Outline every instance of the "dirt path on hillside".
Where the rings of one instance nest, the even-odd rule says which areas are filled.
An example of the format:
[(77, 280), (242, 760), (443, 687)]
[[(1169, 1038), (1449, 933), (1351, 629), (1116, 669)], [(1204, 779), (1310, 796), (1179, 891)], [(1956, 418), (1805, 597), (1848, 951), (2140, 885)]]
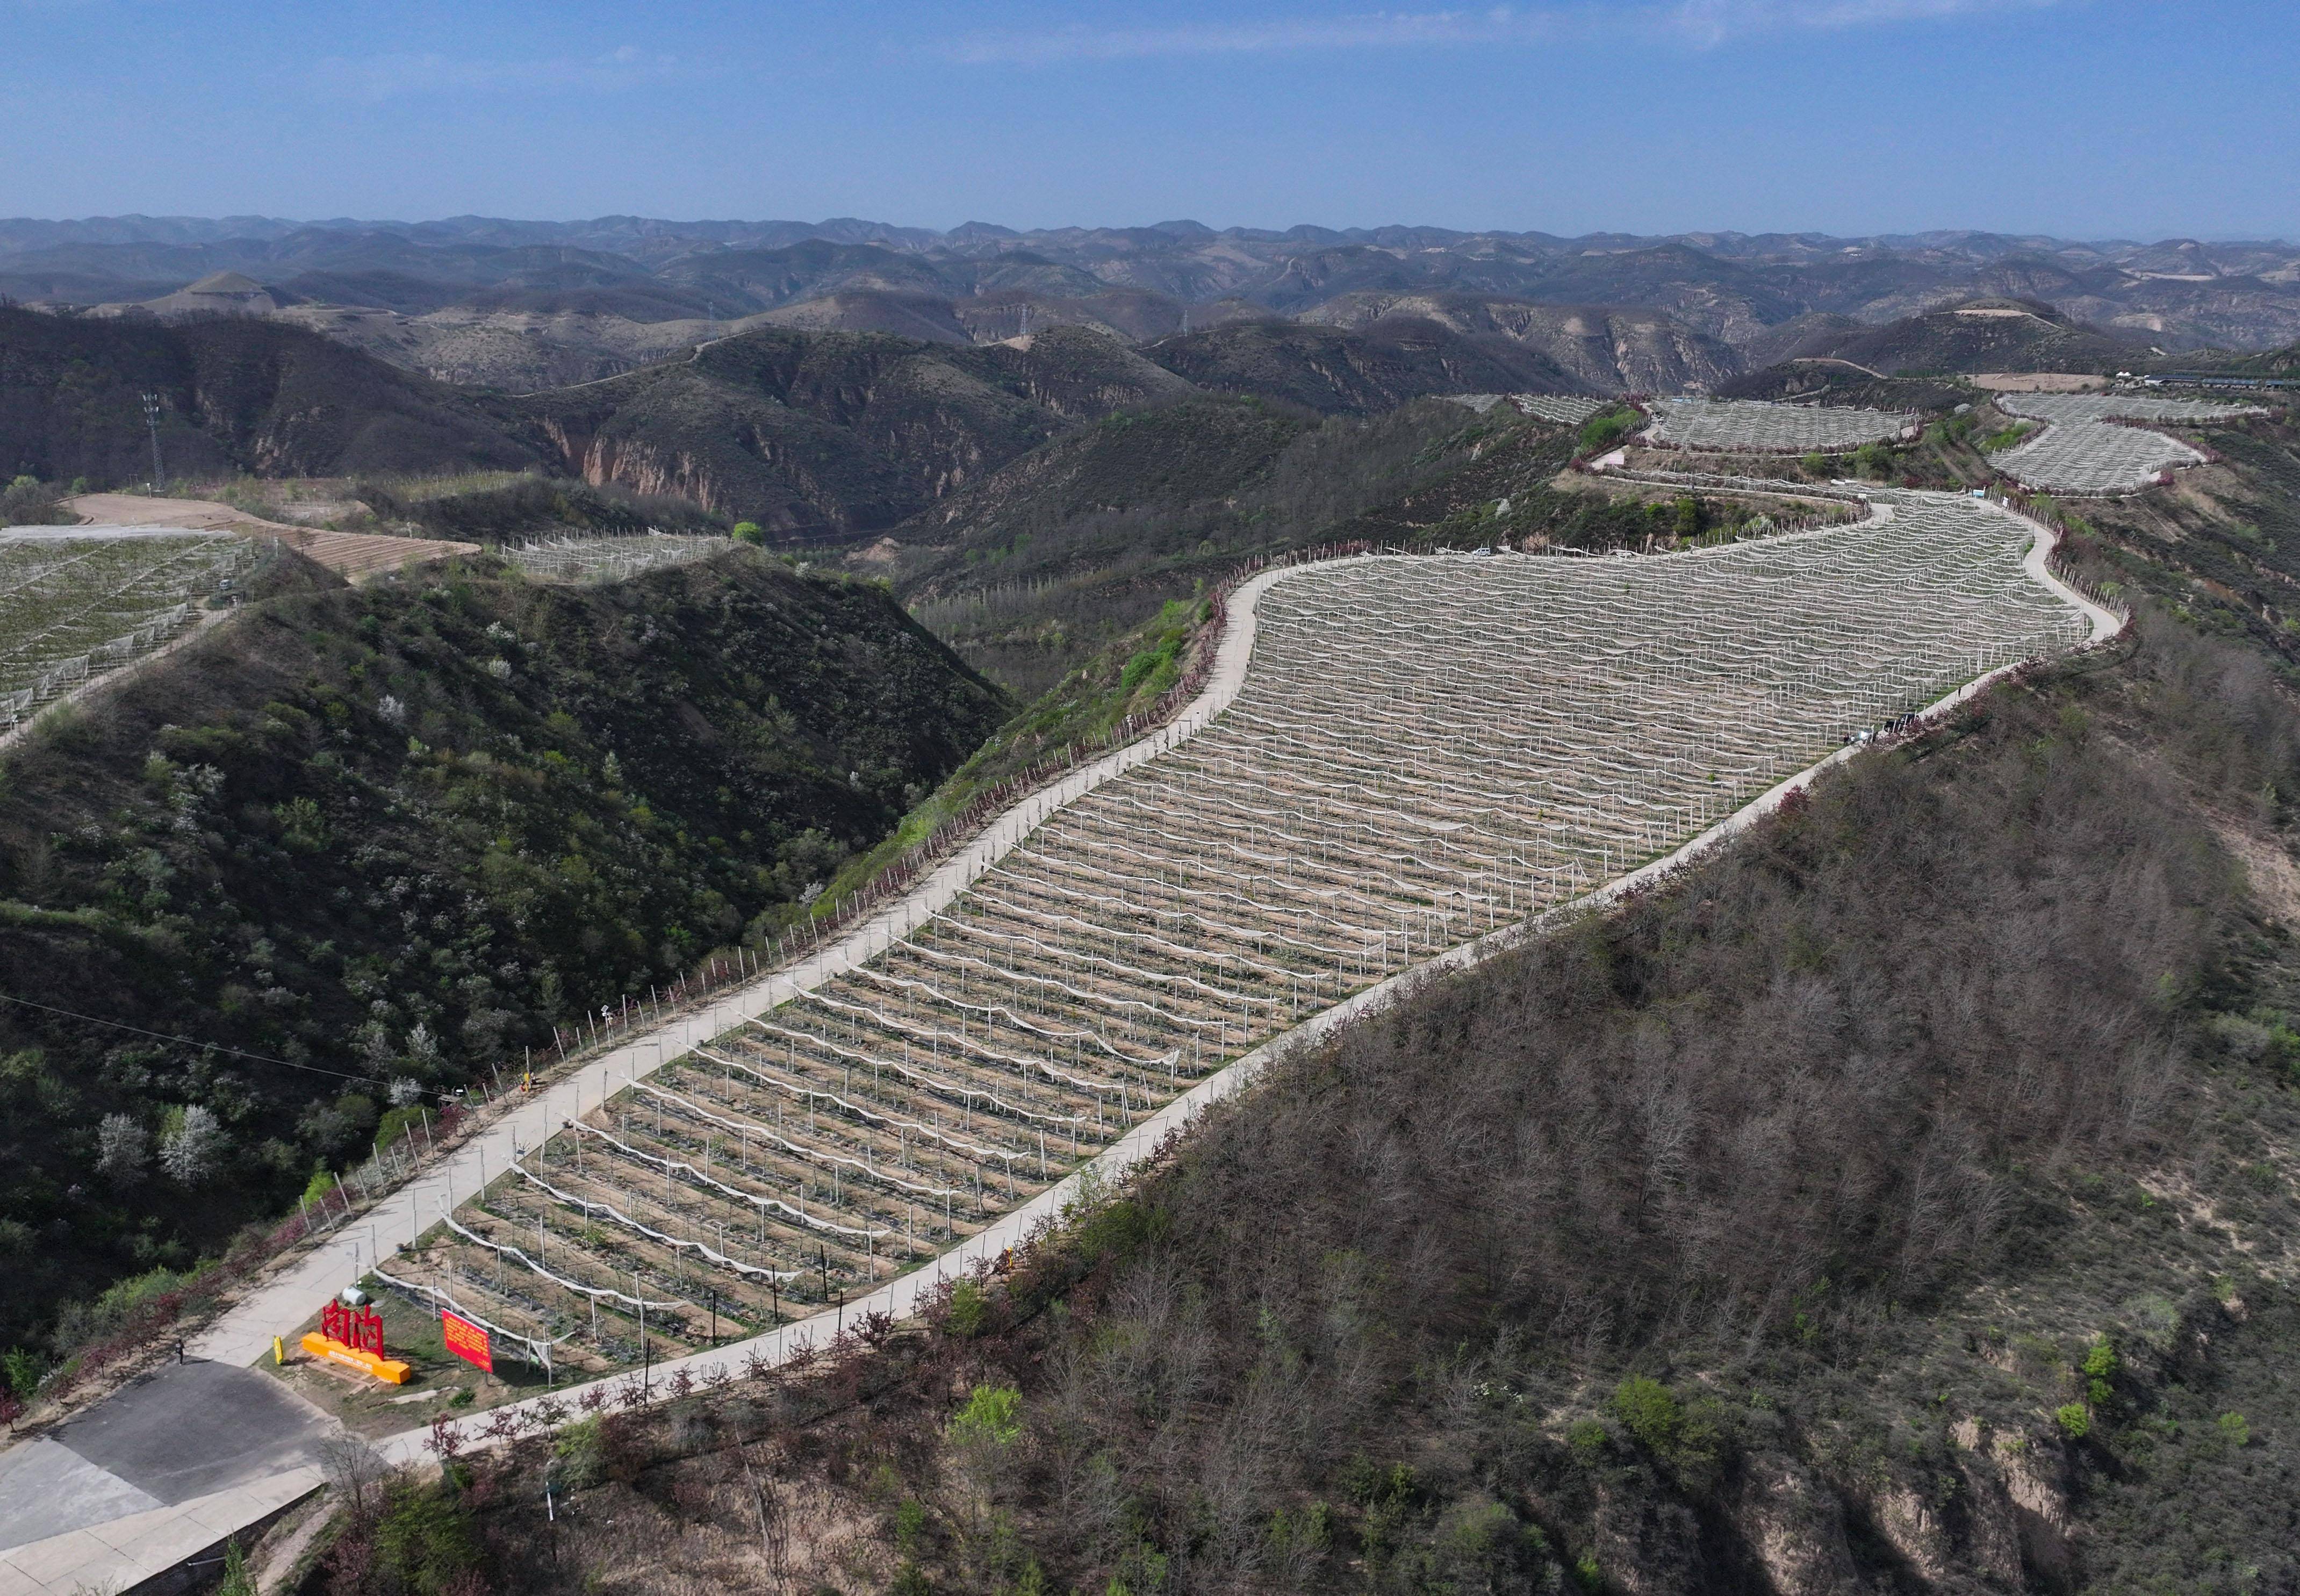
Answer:
[(88, 494), (62, 501), (86, 525), (109, 527), (180, 527), (194, 530), (230, 531), (245, 536), (275, 537), (321, 564), (355, 583), (379, 571), (396, 569), (406, 564), (480, 552), (475, 544), (376, 534), (337, 532), (266, 520), (221, 503), (119, 494)]

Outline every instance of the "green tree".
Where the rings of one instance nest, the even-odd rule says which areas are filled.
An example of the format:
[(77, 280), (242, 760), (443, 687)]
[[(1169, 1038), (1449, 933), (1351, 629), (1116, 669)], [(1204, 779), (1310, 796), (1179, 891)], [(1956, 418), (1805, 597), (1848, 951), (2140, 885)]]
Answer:
[(2091, 1345), (2082, 1361), (2081, 1369), (2086, 1378), (2086, 1400), (2096, 1410), (2109, 1402), (2113, 1395), (2112, 1379), (2119, 1366), (2119, 1359), (2107, 1338), (2103, 1335)]
[(37, 1353), (20, 1348), (12, 1348), (0, 1354), (0, 1381), (17, 1396), (29, 1400), (36, 1391), (44, 1370), (44, 1361)]
[(1629, 406), (1616, 406), (1590, 418), (1581, 428), (1578, 440), (1581, 453), (1593, 453), (1609, 446), (1633, 429), (1641, 419), (1638, 411)]
[(604, 1417), (597, 1413), (564, 1426), (552, 1447), (559, 1482), (567, 1491), (582, 1490), (596, 1484), (604, 1471), (606, 1453)]
[(1621, 1383), (1612, 1401), (1616, 1416), (1646, 1450), (1678, 1470), (1688, 1472), (1704, 1469), (1715, 1461), (1720, 1438), (1714, 1425), (1699, 1414), (1688, 1411), (1664, 1384), (1650, 1376), (1633, 1376)]
[(948, 1427), (953, 1439), (963, 1444), (984, 1440), (1002, 1446), (1011, 1443), (1020, 1433), (1021, 1394), (1018, 1388), (986, 1385), (974, 1386), (967, 1404), (952, 1420)]
[(245, 1556), (236, 1538), (227, 1542), (222, 1583), (217, 1587), (214, 1596), (258, 1596), (257, 1586), (246, 1566)]
[(952, 1289), (944, 1326), (949, 1334), (962, 1339), (970, 1339), (980, 1333), (987, 1325), (989, 1308), (988, 1296), (978, 1283), (970, 1278), (962, 1278)]
[(402, 1588), (421, 1596), (440, 1596), (479, 1566), (482, 1556), (473, 1515), (459, 1492), (445, 1482), (425, 1484), (403, 1482), (391, 1488), (375, 1536), (380, 1563)]

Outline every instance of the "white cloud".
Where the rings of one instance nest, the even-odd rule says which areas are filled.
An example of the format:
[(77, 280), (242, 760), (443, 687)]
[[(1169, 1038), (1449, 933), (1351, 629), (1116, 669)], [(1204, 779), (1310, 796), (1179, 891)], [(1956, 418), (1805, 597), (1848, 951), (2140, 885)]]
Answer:
[(1680, 0), (1661, 14), (1665, 26), (1696, 43), (1714, 46), (1747, 34), (1791, 29), (1842, 29), (2001, 12), (2035, 11), (2054, 5), (2058, 0)]
[(1571, 37), (1644, 36), (1712, 47), (1750, 34), (1796, 29), (1839, 29), (2049, 7), (2060, 0), (1676, 0), (1670, 4), (1366, 12), (1338, 16), (1138, 29), (1101, 29), (1079, 26), (971, 35), (947, 46), (946, 54), (961, 63), (1041, 65), (1063, 62), (1404, 47), (1525, 44)]
[(323, 91), (372, 102), (426, 95), (544, 92), (565, 90), (614, 91), (659, 82), (679, 74), (682, 65), (674, 56), (647, 54), (628, 45), (592, 56), (507, 60), (462, 58), (436, 53), (385, 54), (359, 59), (330, 58), (317, 64), (316, 85)]
[(1553, 19), (1546, 13), (1519, 13), (1505, 8), (1484, 12), (1374, 12), (1325, 19), (1295, 19), (1223, 24), (1188, 24), (1159, 29), (1102, 29), (1074, 26), (1032, 31), (975, 35), (952, 46), (949, 53), (962, 62), (1038, 64), (1068, 60), (1111, 60), (1172, 55), (1202, 55), (1479, 43), (1526, 37), (1546, 29)]
[(967, 63), (1012, 62), (1028, 67), (1066, 60), (1129, 60), (1145, 55), (1255, 55), (1279, 51), (1336, 51), (1431, 44), (1475, 44), (1527, 32), (1538, 20), (1500, 8), (1500, 12), (1367, 12), (1355, 16), (1269, 21), (1265, 23), (1183, 23), (1176, 28), (1050, 28), (1040, 32), (998, 32), (963, 38), (949, 49), (951, 57)]

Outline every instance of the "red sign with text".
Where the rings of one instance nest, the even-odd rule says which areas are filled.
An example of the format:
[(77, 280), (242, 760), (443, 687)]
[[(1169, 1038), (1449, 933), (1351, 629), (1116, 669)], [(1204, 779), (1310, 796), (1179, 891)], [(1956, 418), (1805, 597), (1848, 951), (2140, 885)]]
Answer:
[(490, 1339), (488, 1330), (443, 1309), (440, 1315), (444, 1339), (447, 1350), (480, 1369), (492, 1373)]

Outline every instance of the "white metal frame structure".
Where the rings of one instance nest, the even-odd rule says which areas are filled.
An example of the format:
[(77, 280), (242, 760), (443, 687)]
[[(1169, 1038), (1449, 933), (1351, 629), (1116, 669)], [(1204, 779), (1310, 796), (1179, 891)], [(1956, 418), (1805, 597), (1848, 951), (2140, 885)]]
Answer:
[(188, 532), (180, 535), (65, 536), (0, 541), (0, 730), (17, 724), (47, 702), (157, 647), (196, 621), (196, 601), (218, 590), (221, 581), (256, 557), (258, 546), (236, 535)]
[(2083, 642), (2088, 622), (2021, 569), (2032, 528), (1994, 506), (1949, 495), (1901, 494), (1858, 525), (1650, 559), (1368, 557), (1297, 569), (1261, 595), (1252, 665), (1234, 702), (1206, 728), (1058, 809), (935, 917), (860, 964), (657, 1069), (547, 1138), (430, 1242), (423, 1263), (494, 1321), (560, 1346), (579, 1367), (617, 1367), (634, 1353), (639, 1298), (659, 1356), (699, 1349), (712, 1320), (722, 1337), (751, 1334), (941, 1253), (1025, 1202), (1205, 1076), (1296, 1022), (1452, 945), (1572, 898), (1671, 851), (1830, 749), (2004, 664)]
[(1994, 400), (2000, 411), (2047, 422), (2045, 431), (1996, 457), (1993, 463), (2029, 488), (2071, 494), (2123, 494), (2144, 488), (2167, 470), (2203, 463), (2206, 456), (2192, 446), (2167, 435), (2118, 421), (2209, 421), (2262, 413), (2258, 408), (2138, 395), (2004, 393)]
[(504, 559), (532, 578), (569, 582), (603, 582), (626, 579), (655, 569), (693, 562), (729, 548), (729, 539), (717, 536), (667, 535), (550, 539), (504, 551)]
[(1909, 413), (1738, 400), (1669, 399), (1656, 403), (1646, 441), (1696, 451), (1755, 451), (1782, 453), (1842, 450), (1899, 436), (1915, 426), (1918, 417)]

